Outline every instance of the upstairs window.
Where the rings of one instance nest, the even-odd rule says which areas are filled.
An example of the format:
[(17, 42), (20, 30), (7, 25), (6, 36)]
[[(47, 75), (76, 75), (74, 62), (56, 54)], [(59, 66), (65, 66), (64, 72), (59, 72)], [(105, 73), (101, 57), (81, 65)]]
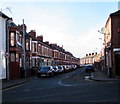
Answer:
[(11, 31), (10, 38), (10, 45), (13, 46), (15, 45), (15, 34), (12, 32)]
[(11, 57), (11, 62), (14, 62), (15, 60), (15, 54), (13, 53), (11, 53), (10, 59)]
[(30, 42), (26, 41), (26, 50), (29, 50), (29, 43)]
[(19, 54), (16, 54), (16, 62), (19, 62)]

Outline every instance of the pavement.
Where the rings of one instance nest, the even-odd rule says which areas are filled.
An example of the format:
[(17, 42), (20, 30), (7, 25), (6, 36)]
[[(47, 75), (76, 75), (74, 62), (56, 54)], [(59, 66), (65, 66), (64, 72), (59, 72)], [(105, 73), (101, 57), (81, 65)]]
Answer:
[(34, 81), (35, 80), (37, 80), (37, 77), (35, 76), (29, 76), (31, 77), (23, 78), (16, 79), (10, 80), (2, 80), (2, 90), (6, 89), (19, 85), (23, 84)]
[[(74, 83), (77, 83), (82, 80), (86, 78), (87, 78), (94, 81), (119, 81), (120, 79), (120, 77), (116, 78), (110, 78), (103, 72), (98, 70), (94, 71), (96, 72), (90, 73), (79, 74), (80, 71), (78, 69), (77, 73), (71, 74), (72, 75), (68, 78), (66, 79), (68, 80), (65, 80), (70, 82), (72, 78), (72, 81), (74, 81)], [(36, 76), (32, 76), (30, 77), (17, 79), (11, 80), (2, 80), (2, 90), (6, 89), (19, 85), (29, 82), (31, 82), (38, 79)]]
[(111, 78), (106, 74), (103, 72), (99, 70), (94, 71), (96, 72), (91, 73), (91, 75), (90, 79), (96, 81), (120, 81), (120, 77)]

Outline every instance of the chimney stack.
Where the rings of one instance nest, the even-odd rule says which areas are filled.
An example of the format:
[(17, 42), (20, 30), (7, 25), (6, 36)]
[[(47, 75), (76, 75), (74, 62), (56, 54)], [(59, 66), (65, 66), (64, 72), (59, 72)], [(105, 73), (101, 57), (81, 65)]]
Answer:
[(92, 53), (92, 57), (94, 54), (95, 53)]
[(47, 44), (49, 44), (49, 41), (44, 42)]
[(42, 42), (43, 42), (43, 35), (39, 35), (41, 36), (37, 36), (37, 39)]
[(35, 38), (36, 37), (36, 33), (35, 30), (32, 30), (28, 33), (30, 34)]
[(91, 56), (91, 53), (89, 53), (89, 56)]
[[(18, 25), (18, 31), (23, 30), (23, 23), (22, 25)], [(24, 30), (26, 31), (27, 30), (27, 26), (24, 24)]]

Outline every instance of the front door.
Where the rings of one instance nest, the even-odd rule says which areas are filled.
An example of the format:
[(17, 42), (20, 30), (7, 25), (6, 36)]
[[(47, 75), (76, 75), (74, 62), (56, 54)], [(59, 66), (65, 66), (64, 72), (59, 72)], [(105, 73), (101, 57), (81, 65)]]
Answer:
[(115, 55), (115, 65), (116, 75), (119, 76), (120, 76), (120, 52), (116, 52)]

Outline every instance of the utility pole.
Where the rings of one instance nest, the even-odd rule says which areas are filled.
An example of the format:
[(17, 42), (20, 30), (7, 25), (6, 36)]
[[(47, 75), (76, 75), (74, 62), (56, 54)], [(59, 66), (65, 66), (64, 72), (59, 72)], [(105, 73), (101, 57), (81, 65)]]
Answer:
[(24, 18), (23, 21), (23, 47), (24, 59), (24, 71), (25, 73), (24, 74), (26, 78), (26, 51), (25, 47), (26, 49), (25, 44), (25, 31), (24, 22)]

